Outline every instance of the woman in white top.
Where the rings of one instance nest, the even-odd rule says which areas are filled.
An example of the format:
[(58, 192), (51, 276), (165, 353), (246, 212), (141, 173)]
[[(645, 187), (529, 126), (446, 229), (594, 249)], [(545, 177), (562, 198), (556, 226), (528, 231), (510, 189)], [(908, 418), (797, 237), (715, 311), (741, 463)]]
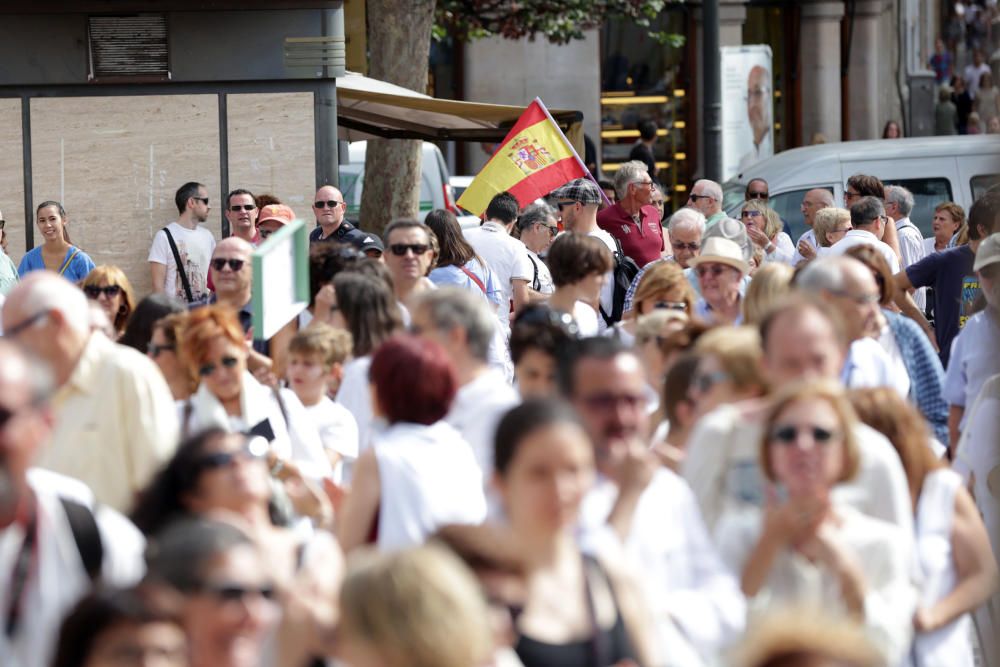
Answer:
[(980, 607), (997, 589), (997, 570), (985, 527), (971, 496), (962, 483), (961, 477), (942, 463), (931, 451), (929, 434), (919, 413), (889, 387), (851, 391), (851, 401), (863, 421), (886, 436), (896, 449), (906, 471), (913, 504), (916, 553), (916, 569), (921, 585), (920, 601), (912, 623), (917, 633), (912, 654), (914, 667), (970, 667), (974, 664), (970, 636), (970, 613)]
[(555, 289), (547, 304), (554, 310), (572, 315), (582, 337), (597, 336), (598, 328), (601, 289), (614, 265), (612, 256), (606, 245), (596, 238), (581, 234), (569, 233), (560, 236), (554, 241), (548, 252), (547, 259)]
[(783, 231), (783, 224), (777, 212), (759, 200), (750, 200), (745, 203), (741, 211), (741, 221), (746, 226), (748, 235), (755, 245), (763, 249), (765, 255), (764, 262), (779, 262), (791, 265), (795, 255), (795, 247), (789, 235)]
[(187, 370), (198, 379), (198, 388), (186, 401), (179, 402), (181, 432), (186, 436), (208, 428), (219, 428), (229, 433), (246, 433), (263, 437), (278, 460), (292, 460), (305, 476), (315, 479), (331, 476), (332, 469), (322, 447), (318, 432), (312, 425), (307, 413), (293, 392), (275, 390), (260, 383), (247, 371), (248, 347), (235, 312), (226, 306), (206, 306), (192, 311), (187, 317), (180, 333), (180, 357)]
[(924, 247), (926, 254), (942, 251), (950, 247), (952, 241), (957, 235), (956, 246), (962, 243), (961, 237), (967, 229), (965, 210), (955, 202), (943, 202), (936, 207), (932, 221), (932, 236), (924, 240)]
[(728, 513), (718, 523), (715, 535), (724, 559), (738, 575), (752, 615), (791, 606), (817, 607), (860, 622), (889, 665), (898, 665), (909, 651), (916, 597), (910, 581), (912, 537), (896, 525), (869, 517), (846, 505), (833, 502), (830, 492), (834, 484), (851, 479), (859, 468), (860, 453), (853, 434), (857, 419), (840, 385), (826, 380), (791, 386), (776, 397), (766, 419), (760, 450), (762, 471), (769, 482), (767, 504), (763, 511), (754, 507)]
[(329, 325), (349, 331), (353, 339), (352, 359), (345, 364), (343, 378), (336, 398), (337, 402), (351, 412), (357, 422), (359, 451), (364, 451), (370, 444), (374, 418), (368, 386), (368, 372), (373, 350), (402, 326), (401, 314), (391, 287), (382, 278), (349, 270), (338, 274), (333, 280), (333, 294), (327, 294), (327, 298), (331, 297)]
[(389, 426), (373, 438), (372, 445), (359, 456), (354, 472), (351, 490), (344, 503), (337, 527), (338, 539), (346, 552), (373, 541), (382, 550), (397, 549), (420, 544), (443, 524), (478, 524), (486, 518), (486, 506), (481, 472), (470, 446), (457, 431), (443, 421), (449, 410), (457, 390), (457, 381), (452, 363), (443, 349), (434, 342), (400, 334), (383, 343), (373, 355), (369, 371), (374, 414), (385, 419)]

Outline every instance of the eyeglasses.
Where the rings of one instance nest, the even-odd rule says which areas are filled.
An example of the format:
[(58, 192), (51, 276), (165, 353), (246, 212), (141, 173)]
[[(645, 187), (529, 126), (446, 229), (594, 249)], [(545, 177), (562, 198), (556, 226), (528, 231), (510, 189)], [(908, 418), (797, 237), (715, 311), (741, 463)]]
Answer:
[(257, 208), (256, 205), (250, 204), (245, 204), (243, 205), (233, 205), (229, 206), (229, 211), (234, 212), (247, 211), (247, 212), (255, 210)]
[(4, 337), (9, 338), (15, 338), (29, 328), (39, 321), (44, 317), (48, 315), (49, 310), (41, 310), (14, 326), (7, 329), (4, 333)]
[(696, 202), (700, 199), (714, 200), (714, 197), (707, 195), (689, 194), (689, 200), (695, 202)]
[(683, 302), (667, 301), (664, 300), (660, 301), (653, 302), (653, 309), (660, 309), (680, 311), (687, 311), (687, 303)]
[(633, 181), (632, 184), (646, 188), (650, 188), (653, 186), (653, 182), (650, 180), (648, 181), (642, 180), (638, 181)]
[(712, 277), (717, 277), (723, 274), (728, 267), (717, 265), (705, 266), (707, 265), (700, 265), (695, 268), (696, 273), (700, 278), (710, 274)]
[(778, 425), (771, 432), (771, 439), (783, 445), (791, 445), (797, 443), (804, 432), (810, 435), (813, 443), (821, 445), (826, 445), (833, 441), (838, 434), (837, 431), (817, 426), (799, 426), (789, 424), (785, 425)]
[(275, 588), (270, 585), (263, 585), (256, 587), (245, 586), (237, 583), (209, 583), (197, 587), (199, 592), (210, 594), (225, 603), (236, 602), (241, 602), (249, 597), (258, 597), (270, 601), (275, 599), (276, 595)]
[(647, 399), (645, 396), (637, 394), (626, 394), (600, 393), (580, 398), (581, 402), (591, 410), (602, 412), (608, 412), (617, 408), (621, 405), (631, 410), (635, 410), (646, 407)]
[(769, 192), (750, 192), (746, 194), (746, 199), (751, 200), (765, 200), (769, 199)]
[(852, 199), (858, 198), (861, 196), (860, 193), (854, 192), (847, 190), (849, 191), (845, 191), (844, 197), (846, 201)]
[(409, 251), (418, 256), (424, 254), (430, 250), (430, 246), (426, 244), (391, 244), (389, 248), (393, 255), (400, 256), (405, 256)]
[(879, 293), (854, 295), (844, 290), (830, 290), (830, 293), (840, 297), (845, 298), (859, 305), (868, 305), (878, 303), (881, 297)]
[(543, 223), (536, 223), (540, 226), (545, 228), (549, 232), (552, 237), (555, 237), (558, 233), (558, 225), (551, 225)]
[(175, 351), (177, 346), (173, 344), (159, 345), (152, 342), (147, 343), (147, 352), (150, 357), (157, 358), (160, 353), (167, 351)]
[(201, 202), (207, 206), (209, 203), (209, 197), (193, 197), (191, 198), (195, 200)]
[(228, 264), (229, 268), (234, 272), (238, 272), (243, 268), (245, 261), (241, 259), (227, 258), (215, 258), (211, 260), (211, 266), (217, 271), (222, 271), (224, 267)]
[(731, 380), (730, 375), (724, 371), (720, 370), (708, 373), (699, 374), (693, 378), (691, 386), (700, 393), (707, 393), (717, 384)]
[[(217, 365), (213, 363), (209, 363), (199, 367), (198, 372), (201, 377), (207, 377), (212, 375), (217, 369)], [(222, 368), (231, 369), (235, 368), (239, 361), (236, 357), (230, 356), (223, 356), (220, 361)]]
[(103, 294), (109, 298), (117, 297), (122, 292), (121, 287), (117, 285), (101, 286), (90, 285), (82, 288), (87, 297), (91, 299), (98, 299), (101, 294)]
[(758, 210), (746, 210), (741, 212), (741, 218), (755, 218), (760, 217), (764, 214)]
[(845, 233), (852, 230), (854, 228), (850, 227), (849, 227), (844, 228), (831, 230), (827, 232), (827, 236), (831, 235), (829, 234)]
[(689, 243), (677, 242), (671, 242), (672, 248), (676, 251), (686, 250), (694, 252), (700, 250), (700, 243), (694, 242)]
[(324, 201), (318, 201), (314, 202), (314, 207), (318, 209), (322, 209), (326, 208), (335, 209), (344, 204), (344, 201), (330, 200)]

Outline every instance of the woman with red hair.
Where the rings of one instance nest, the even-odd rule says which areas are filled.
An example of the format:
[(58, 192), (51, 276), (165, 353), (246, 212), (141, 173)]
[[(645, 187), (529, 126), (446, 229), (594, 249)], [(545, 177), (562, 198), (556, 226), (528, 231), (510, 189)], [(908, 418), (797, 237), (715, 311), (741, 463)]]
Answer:
[(372, 446), (362, 452), (355, 465), (351, 490), (342, 507), (337, 526), (338, 537), (345, 552), (372, 541), (382, 550), (397, 549), (421, 543), (444, 524), (475, 524), (485, 520), (486, 510), (482, 474), (470, 446), (457, 431), (443, 421), (450, 408), (457, 389), (457, 380), (451, 360), (437, 343), (399, 334), (382, 344), (373, 356), (369, 373), (374, 414), (388, 422), (388, 428), (373, 436)]

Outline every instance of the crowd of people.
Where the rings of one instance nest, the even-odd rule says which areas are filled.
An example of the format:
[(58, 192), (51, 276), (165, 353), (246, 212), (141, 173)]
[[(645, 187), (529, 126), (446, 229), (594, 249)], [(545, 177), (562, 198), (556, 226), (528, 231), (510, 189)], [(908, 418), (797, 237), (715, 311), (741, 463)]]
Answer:
[(694, 182), (687, 205), (668, 216), (645, 163), (630, 160), (605, 184), (578, 178), (527, 204), (504, 192), (493, 197), (478, 228), (464, 229), (449, 209), (391, 222), (379, 236), (350, 223), (341, 191), (325, 185), (314, 195), (309, 306), (266, 341), (254, 335), (253, 249), (297, 217), (275, 197), (236, 189), (223, 200), (231, 235), (218, 241), (205, 226), (212, 204), (205, 185), (187, 182), (176, 191), (177, 220), (155, 233), (148, 258), (154, 292), (139, 299), (121, 268), (98, 265), (70, 242), (63, 205), (47, 200), (36, 209), (42, 244), (27, 254), (3, 290), (0, 389), (0, 664), (15, 666), (159, 665), (205, 667), (348, 665), (354, 667), (742, 666), (963, 667), (1000, 665), (993, 615), (998, 612), (1000, 429), (1000, 191), (989, 191), (969, 209), (942, 201), (927, 240), (910, 218), (913, 194), (860, 173), (848, 179), (843, 203), (825, 189), (810, 190), (801, 201), (808, 232), (792, 240), (761, 179), (750, 181), (737, 220), (722, 210), (722, 189), (712, 180)]

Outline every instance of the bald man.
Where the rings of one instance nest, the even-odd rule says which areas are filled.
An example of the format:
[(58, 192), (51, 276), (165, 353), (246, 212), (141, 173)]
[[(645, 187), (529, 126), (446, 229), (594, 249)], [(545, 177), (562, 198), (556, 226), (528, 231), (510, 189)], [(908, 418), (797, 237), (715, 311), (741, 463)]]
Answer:
[(325, 185), (316, 192), (313, 203), (313, 208), (317, 226), (310, 234), (310, 242), (330, 241), (352, 245), (361, 250), (367, 236), (354, 225), (345, 219), (346, 209), (346, 203), (342, 194), (338, 189), (330, 185)]
[(813, 229), (815, 214), (821, 209), (835, 206), (833, 195), (830, 190), (823, 188), (818, 188), (807, 191), (800, 206), (800, 210), (803, 215), (805, 224), (808, 228), (799, 239), (797, 244), (796, 253), (793, 259), (793, 265), (797, 265), (805, 260), (812, 259), (816, 256), (817, 243)]

